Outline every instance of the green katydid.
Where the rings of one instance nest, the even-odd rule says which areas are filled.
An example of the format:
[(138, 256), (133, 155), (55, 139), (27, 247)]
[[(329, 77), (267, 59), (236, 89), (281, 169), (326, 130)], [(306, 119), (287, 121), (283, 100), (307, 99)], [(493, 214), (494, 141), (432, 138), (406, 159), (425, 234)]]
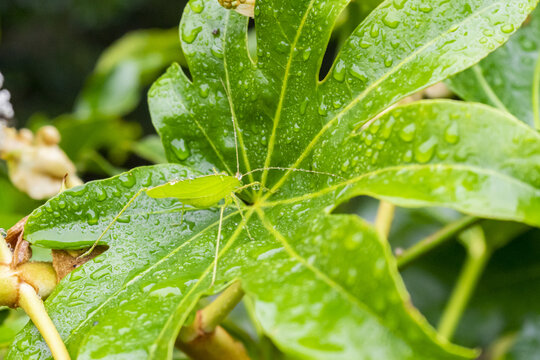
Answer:
[[(255, 172), (267, 170), (276, 170), (302, 172), (325, 175), (334, 177), (338, 175), (325, 172), (303, 169), (279, 167), (270, 167), (254, 169), (244, 174), (240, 173), (237, 132), (237, 126), (233, 115), (232, 121), (236, 152), (236, 163), (237, 171), (235, 175), (220, 173), (214, 170), (214, 174), (204, 175), (199, 177), (183, 179), (176, 179), (154, 187), (140, 189), (126, 204), (110, 223), (88, 251), (81, 255), (81, 257), (90, 254), (113, 225), (140, 195), (144, 192), (151, 198), (175, 198), (183, 204), (199, 209), (204, 209), (219, 206), (220, 212), (214, 264), (212, 276), (212, 286), (216, 280), (217, 264), (223, 219), (225, 209), (234, 202), (241, 216), (245, 220), (241, 205), (241, 199), (236, 195), (246, 188), (263, 185), (256, 181), (246, 184), (242, 184), (242, 178)], [(252, 238), (246, 224), (245, 229), (249, 237)]]

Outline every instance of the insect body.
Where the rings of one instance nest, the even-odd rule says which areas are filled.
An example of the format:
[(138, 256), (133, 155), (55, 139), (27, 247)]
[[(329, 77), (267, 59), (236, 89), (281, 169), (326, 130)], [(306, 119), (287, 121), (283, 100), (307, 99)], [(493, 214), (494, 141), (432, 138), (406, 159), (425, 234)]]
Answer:
[(251, 238), (242, 210), (241, 201), (236, 194), (247, 188), (257, 186), (263, 186), (261, 183), (256, 181), (245, 185), (242, 182), (242, 177), (258, 171), (273, 170), (302, 172), (325, 175), (335, 177), (338, 175), (328, 173), (304, 169), (275, 167), (260, 168), (249, 171), (242, 175), (240, 169), (238, 150), (237, 125), (233, 116), (232, 121), (235, 144), (236, 156), (236, 175), (222, 174), (215, 172), (214, 174), (179, 180), (174, 180), (155, 187), (147, 188), (141, 188), (126, 204), (110, 223), (88, 251), (81, 255), (81, 257), (89, 255), (112, 226), (131, 205), (135, 200), (139, 196), (144, 192), (151, 198), (175, 198), (185, 205), (188, 205), (198, 209), (203, 209), (218, 206), (220, 207), (220, 214), (212, 279), (212, 286), (216, 280), (217, 267), (217, 261), (219, 253), (219, 248), (224, 211), (233, 201), (244, 221), (244, 227), (249, 237)]
[(242, 188), (242, 183), (239, 177), (220, 174), (213, 174), (196, 178), (169, 182), (146, 190), (146, 194), (153, 198), (167, 198), (174, 197), (184, 204), (193, 206), (197, 208), (206, 208), (214, 206), (232, 193), (236, 192), (238, 188)]
[[(220, 205), (220, 217), (219, 222), (213, 273), (212, 280), (212, 285), (215, 281), (217, 270), (217, 260), (219, 252), (219, 245), (220, 241), (224, 210), (234, 201), (243, 219), (244, 217), (240, 205), (240, 201), (235, 194), (246, 188), (260, 184), (257, 181), (244, 186), (241, 181), (242, 175), (238, 172), (236, 176), (215, 173), (214, 174), (193, 178), (172, 181), (150, 188), (142, 188), (131, 198), (94, 243), (91, 248), (82, 255), (83, 257), (91, 253), (103, 237), (112, 226), (132, 204), (138, 196), (145, 192), (150, 198), (175, 198), (185, 205), (189, 205), (199, 209), (214, 207), (224, 200), (224, 203)], [(251, 236), (246, 228), (249, 236)]]

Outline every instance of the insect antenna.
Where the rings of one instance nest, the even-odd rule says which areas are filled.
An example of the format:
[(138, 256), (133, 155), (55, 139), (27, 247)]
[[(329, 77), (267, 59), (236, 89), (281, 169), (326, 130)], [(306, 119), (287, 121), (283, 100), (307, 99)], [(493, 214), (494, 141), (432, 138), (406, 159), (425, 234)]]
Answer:
[(233, 110), (233, 106), (231, 102), (231, 97), (225, 84), (222, 79), (221, 81), (227, 96), (231, 110), (231, 119), (233, 126), (233, 131), (235, 144), (236, 160), (236, 164), (237, 168), (236, 177), (240, 179), (242, 175), (240, 174), (239, 157), (238, 141), (237, 132), (237, 126)]
[(117, 215), (114, 218), (111, 222), (96, 240), (93, 244), (86, 252), (79, 256), (79, 258), (82, 258), (91, 254), (103, 237), (118, 220), (120, 217), (129, 207), (134, 201), (142, 192), (147, 190), (147, 188), (142, 188), (136, 192), (134, 196), (130, 199)]
[(343, 179), (345, 179), (344, 178), (338, 175), (331, 173), (327, 172), (323, 172), (312, 170), (302, 169), (296, 168), (274, 167), (268, 167), (264, 168), (258, 168), (250, 171), (242, 175), (243, 176), (248, 175), (255, 172), (267, 170), (279, 170), (284, 171), (303, 172), (317, 174), (330, 176), (333, 177), (337, 177)]

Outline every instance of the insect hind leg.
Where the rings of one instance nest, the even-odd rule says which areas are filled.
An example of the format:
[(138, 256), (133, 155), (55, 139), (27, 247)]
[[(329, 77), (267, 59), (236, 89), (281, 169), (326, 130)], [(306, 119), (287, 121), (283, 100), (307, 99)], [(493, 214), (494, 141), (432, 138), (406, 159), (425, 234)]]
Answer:
[(147, 190), (147, 188), (142, 188), (136, 192), (124, 206), (121, 210), (113, 219), (89, 249), (81, 255), (79, 257), (81, 258), (90, 255), (104, 236), (118, 220), (127, 209), (132, 205), (136, 198), (140, 196), (143, 192)]

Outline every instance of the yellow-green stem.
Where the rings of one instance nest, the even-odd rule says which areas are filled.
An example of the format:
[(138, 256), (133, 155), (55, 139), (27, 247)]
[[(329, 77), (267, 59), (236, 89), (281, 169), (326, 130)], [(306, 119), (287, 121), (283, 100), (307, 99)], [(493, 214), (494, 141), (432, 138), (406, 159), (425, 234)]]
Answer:
[(467, 244), (467, 258), (448, 302), (444, 310), (439, 323), (438, 328), (439, 333), (447, 339), (451, 340), (470, 299), (473, 292), (481, 276), (490, 257), (491, 253), (486, 244), (483, 232), (480, 227), (478, 227), (470, 230), (479, 230), (473, 232)]
[(403, 268), (418, 258), (422, 256), (443, 243), (451, 239), (460, 232), (464, 230), (479, 221), (479, 218), (468, 216), (451, 223), (445, 226), (433, 234), (425, 238), (400, 254), (397, 259), (398, 268)]
[(198, 311), (194, 321), (190, 326), (183, 327), (175, 344), (186, 353), (195, 359), (214, 360), (214, 359), (227, 360), (232, 359), (237, 360), (250, 359), (242, 344), (233, 338), (222, 328), (219, 325), (241, 300), (244, 294), (239, 281), (235, 282), (216, 298), (214, 301), (204, 308)]
[(381, 201), (378, 209), (377, 216), (375, 222), (375, 227), (378, 233), (385, 238), (387, 238), (390, 232), (391, 225), (394, 217), (395, 209), (394, 205), (385, 201)]
[(236, 282), (231, 285), (212, 302), (204, 308), (198, 311), (198, 313), (194, 323), (189, 326), (183, 328), (179, 337), (181, 341), (188, 342), (192, 340), (202, 332), (209, 333), (213, 331), (234, 308), (241, 300), (244, 294), (240, 282)]
[(19, 305), (25, 311), (42, 335), (48, 345), (55, 360), (70, 360), (69, 354), (55, 326), (47, 313), (43, 303), (33, 287), (25, 283), (21, 283), (19, 291)]

